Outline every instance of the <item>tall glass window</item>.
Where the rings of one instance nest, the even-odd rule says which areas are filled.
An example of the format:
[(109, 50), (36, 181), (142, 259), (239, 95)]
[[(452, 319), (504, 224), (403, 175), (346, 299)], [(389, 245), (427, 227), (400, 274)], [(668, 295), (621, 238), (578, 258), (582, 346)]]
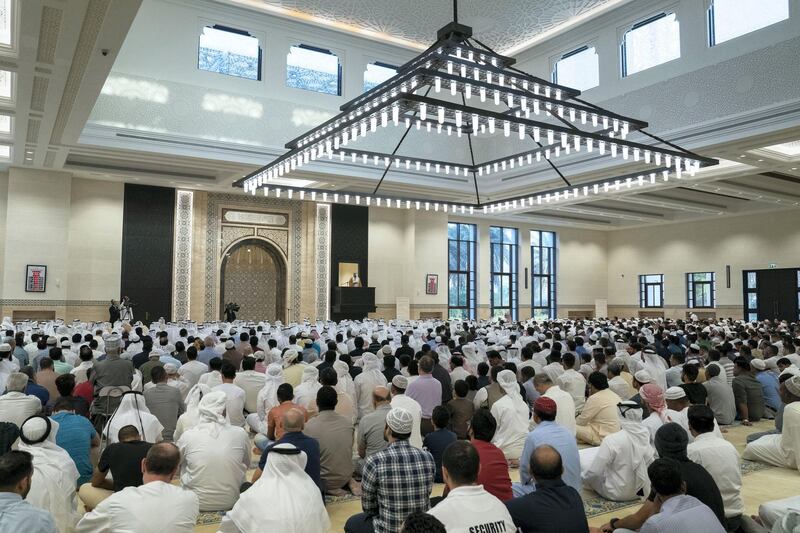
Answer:
[(459, 223), (448, 223), (448, 318), (453, 319), (474, 320), (476, 312), (476, 252), (477, 230), (475, 225)]
[[(757, 271), (744, 271), (744, 304), (746, 321), (758, 321), (758, 298)], [(800, 287), (800, 274), (798, 281)]]
[(659, 308), (663, 306), (664, 290), (664, 278), (663, 274), (653, 274), (649, 275), (639, 275), (640, 297), (640, 308)]
[(687, 304), (689, 308), (713, 308), (715, 305), (715, 272), (703, 272), (701, 273), (687, 273)]
[(789, 18), (789, 0), (713, 0), (708, 10), (709, 44), (713, 46), (768, 26)]
[(513, 320), (517, 320), (518, 296), (517, 276), (518, 272), (518, 252), (519, 242), (517, 229), (491, 226), (490, 230), (491, 262), (491, 307), (492, 317), (504, 318), (509, 316)]
[(599, 85), (599, 58), (594, 47), (584, 46), (564, 54), (554, 65), (553, 76), (553, 82), (584, 91)]
[(287, 73), (286, 86), (333, 95), (341, 95), (341, 64), (338, 57), (329, 50), (300, 44), (296, 46), (291, 46), (287, 59)]
[(621, 49), (622, 53), (622, 75), (626, 76), (639, 72), (680, 57), (680, 40), (679, 23), (674, 13), (662, 13), (635, 24), (624, 36)]
[(533, 230), (531, 234), (531, 269), (532, 305), (532, 317), (538, 321), (556, 318), (557, 307), (556, 294), (556, 234), (552, 232)]
[(199, 40), (198, 69), (254, 80), (261, 80), (261, 62), (262, 52), (258, 39), (247, 32), (219, 25), (204, 27)]

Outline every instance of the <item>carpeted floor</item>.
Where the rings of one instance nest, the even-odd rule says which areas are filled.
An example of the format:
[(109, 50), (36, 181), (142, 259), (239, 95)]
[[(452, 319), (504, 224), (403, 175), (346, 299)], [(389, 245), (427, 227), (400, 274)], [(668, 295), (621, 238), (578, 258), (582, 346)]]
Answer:
[[(747, 513), (752, 514), (757, 512), (758, 505), (765, 501), (800, 493), (800, 476), (797, 471), (786, 470), (748, 461), (742, 461), (743, 485), (743, 494)], [(614, 502), (603, 499), (588, 489), (584, 489), (582, 495), (584, 502), (584, 509), (591, 525), (599, 526), (607, 522), (611, 517), (628, 515), (639, 506), (640, 500), (625, 502)], [(361, 510), (360, 499), (352, 496), (326, 497), (326, 504), (331, 520), (331, 532), (341, 532), (346, 519)], [(726, 427), (725, 438), (734, 444), (741, 453), (744, 448), (747, 434), (770, 429), (774, 426), (772, 421), (762, 421), (751, 427), (738, 425)], [(213, 533), (225, 513), (218, 513), (201, 513), (195, 529), (195, 533)], [(439, 484), (434, 487), (433, 496), (441, 495), (444, 486)], [(511, 468), (510, 475), (513, 481), (519, 480), (519, 471)]]

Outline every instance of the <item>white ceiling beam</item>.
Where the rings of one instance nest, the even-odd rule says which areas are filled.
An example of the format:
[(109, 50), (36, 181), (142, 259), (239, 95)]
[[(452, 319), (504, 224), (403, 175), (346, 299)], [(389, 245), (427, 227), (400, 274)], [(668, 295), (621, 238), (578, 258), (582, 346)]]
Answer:
[(564, 206), (558, 207), (554, 210), (570, 213), (580, 214), (615, 219), (633, 221), (662, 221), (665, 219), (664, 215), (655, 213), (651, 214), (639, 213), (634, 213), (606, 208), (592, 207), (584, 205), (577, 205), (573, 206)]
[(689, 201), (672, 199), (649, 197), (641, 195), (632, 195), (613, 199), (617, 201), (634, 204), (656, 207), (701, 214), (714, 215), (724, 214), (725, 208), (704, 207), (700, 204), (694, 203)]
[(766, 203), (772, 203), (796, 205), (800, 205), (800, 195), (795, 195), (778, 191), (772, 191), (750, 186), (735, 184), (710, 183), (706, 184), (701, 183), (691, 185), (690, 188), (711, 193), (717, 193), (739, 197), (745, 200), (756, 201)]

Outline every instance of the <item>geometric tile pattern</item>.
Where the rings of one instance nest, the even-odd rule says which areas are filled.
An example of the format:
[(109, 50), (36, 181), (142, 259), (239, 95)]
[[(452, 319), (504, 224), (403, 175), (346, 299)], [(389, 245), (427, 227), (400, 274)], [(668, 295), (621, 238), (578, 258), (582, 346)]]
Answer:
[(176, 196), (173, 271), (173, 320), (177, 321), (188, 320), (190, 312), (191, 275), (192, 251), (193, 217), (193, 191), (178, 190)]
[(300, 321), (302, 228), (302, 202), (257, 196), (216, 193), (209, 193), (207, 203), (205, 275), (204, 283), (205, 289), (204, 321), (221, 319), (219, 302), (220, 284), (220, 271), (223, 253), (232, 241), (223, 246), (223, 229), (231, 227), (221, 220), (223, 208), (245, 208), (256, 212), (269, 211), (287, 215), (289, 219), (288, 233), (285, 239), (274, 240), (267, 235), (258, 235), (272, 242), (283, 251), (287, 259), (287, 274), (288, 282), (287, 307), (292, 307), (287, 321)]
[(284, 255), (288, 257), (289, 253), (289, 248), (288, 244), (289, 236), (287, 230), (279, 230), (264, 228), (258, 228), (257, 235), (270, 241), (283, 251)]
[[(435, 40), (437, 30), (452, 20), (452, 1), (408, 0), (401, 2), (390, 0), (375, 0), (355, 2), (351, 0), (262, 0), (268, 4), (297, 11), (327, 20), (334, 21), (385, 34), (426, 46)], [(575, 17), (579, 16), (613, 0), (460, 0), (458, 7), (459, 23), (473, 27), (474, 32), (484, 43), (500, 52), (521, 44), (538, 34), (551, 30)], [(423, 18), (417, 15), (424, 12)]]
[(315, 269), (316, 287), (316, 320), (327, 321), (329, 318), (330, 270), (330, 215), (331, 205), (327, 203), (320, 203), (316, 205), (316, 265)]

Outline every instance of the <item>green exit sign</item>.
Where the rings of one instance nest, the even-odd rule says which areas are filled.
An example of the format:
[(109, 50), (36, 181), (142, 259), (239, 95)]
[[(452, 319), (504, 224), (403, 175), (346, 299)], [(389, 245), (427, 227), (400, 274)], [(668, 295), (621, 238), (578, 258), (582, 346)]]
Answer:
[(777, 264), (775, 263), (769, 263), (768, 267), (770, 268), (768, 269), (773, 269), (777, 268)]

